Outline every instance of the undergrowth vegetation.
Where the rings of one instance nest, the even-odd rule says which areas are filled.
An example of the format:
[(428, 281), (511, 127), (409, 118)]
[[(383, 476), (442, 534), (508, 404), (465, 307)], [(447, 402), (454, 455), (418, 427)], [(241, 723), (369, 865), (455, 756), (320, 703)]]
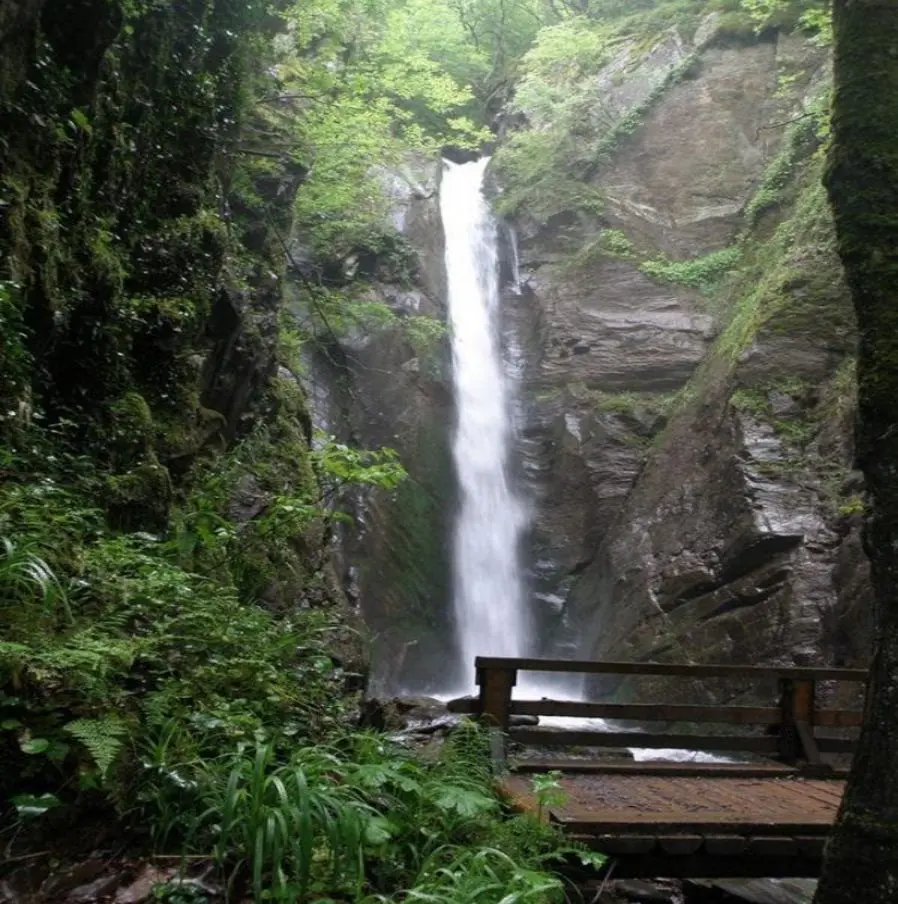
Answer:
[[(193, 490), (175, 512), (171, 530), (161, 533), (111, 531), (85, 488), (66, 486), (47, 477), (41, 484), (8, 484), (0, 495), (0, 530), (6, 537), (0, 559), (1, 614), (4, 631), (0, 646), (3, 718), (0, 728), (5, 760), (12, 768), (2, 778), (6, 790), (48, 791), (75, 776), (74, 790), (106, 785), (114, 797), (126, 790), (134, 764), (134, 749), (174, 721), (181, 726), (179, 737), (194, 735), (199, 752), (209, 756), (238, 742), (278, 733), (281, 738), (322, 737), (341, 727), (341, 704), (352, 701), (347, 691), (362, 684), (361, 661), (341, 663), (334, 658), (341, 644), (352, 650), (351, 625), (335, 599), (320, 552), (329, 517), (315, 475), (335, 492), (348, 481), (393, 486), (404, 474), (391, 453), (366, 454), (329, 442), (312, 456), (305, 484), (290, 484), (301, 448), (276, 447), (284, 459), (272, 462), (272, 438), (255, 432), (215, 464), (198, 469)], [(228, 507), (251, 479), (259, 512), (241, 522), (227, 520)]]
[(249, 885), (256, 900), (294, 901), (310, 897), (366, 902), (413, 899), (452, 902), (550, 902), (563, 900), (561, 880), (545, 873), (546, 865), (571, 853), (588, 863), (601, 859), (561, 844), (553, 831), (526, 817), (500, 821), (500, 805), (492, 790), (486, 734), (471, 723), (460, 727), (446, 742), (437, 760), (427, 765), (376, 735), (352, 734), (331, 745), (296, 749), (280, 760), (269, 745), (257, 744), (217, 761), (177, 767), (179, 784), (186, 778), (196, 790), (178, 809), (176, 830), (184, 837), (187, 851), (212, 851), (230, 888)]
[(406, 474), (391, 449), (364, 451), (314, 434), (282, 312), (283, 238), (292, 228), (295, 194), (308, 172), (290, 148), (259, 152), (259, 97), (271, 89), (272, 40), (286, 23), (269, 17), (261, 4), (217, 0), (181, 10), (154, 3), (100, 4), (87, 22), (93, 44), (67, 46), (68, 9), (25, 24), (35, 32), (6, 57), (0, 87), (0, 345), (0, 470), (0, 826), (50, 810), (102, 809), (125, 821), (147, 794), (143, 763), (149, 749), (214, 760), (243, 744), (269, 741), (280, 755), (297, 743), (325, 742), (351, 725), (365, 677), (364, 641), (329, 560), (334, 521), (346, 517), (346, 487), (396, 488)]

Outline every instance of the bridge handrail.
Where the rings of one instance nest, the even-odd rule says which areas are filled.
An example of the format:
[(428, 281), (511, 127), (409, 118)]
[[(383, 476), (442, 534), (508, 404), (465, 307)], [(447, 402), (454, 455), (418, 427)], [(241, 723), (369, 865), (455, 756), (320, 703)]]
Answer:
[[(716, 749), (741, 750), (773, 754), (782, 761), (793, 764), (802, 759), (814, 767), (822, 767), (821, 752), (849, 752), (853, 742), (843, 738), (816, 738), (814, 726), (857, 727), (862, 715), (856, 710), (820, 709), (816, 702), (817, 683), (835, 681), (864, 682), (868, 674), (865, 670), (782, 666), (700, 665), (636, 662), (614, 662), (492, 657), (477, 657), (475, 662), (480, 693), (478, 701), (458, 702), (454, 709), (479, 714), (507, 734), (523, 743), (559, 746), (638, 747), (671, 747), (699, 750)], [(756, 707), (665, 704), (618, 704), (547, 700), (535, 701), (512, 701), (518, 671), (532, 671), (627, 675), (657, 675), (693, 678), (746, 678), (777, 681), (780, 689), (779, 707)], [(547, 731), (511, 727), (511, 717), (516, 714), (611, 718), (620, 720), (657, 721), (719, 722), (766, 726), (765, 736), (723, 736), (701, 737), (683, 734), (617, 732)]]
[(475, 669), (513, 669), (517, 671), (533, 671), (563, 673), (677, 676), (703, 678), (790, 678), (799, 680), (865, 682), (868, 675), (867, 670), (860, 669), (817, 667), (725, 665), (688, 664), (670, 663), (573, 660), (533, 658), (477, 657), (475, 661)]

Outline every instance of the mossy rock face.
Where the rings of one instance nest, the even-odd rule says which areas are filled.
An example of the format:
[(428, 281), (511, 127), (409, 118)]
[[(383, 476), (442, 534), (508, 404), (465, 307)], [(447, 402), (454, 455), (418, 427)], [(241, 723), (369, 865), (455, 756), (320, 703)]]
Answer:
[(150, 452), (153, 446), (154, 432), (154, 423), (152, 413), (145, 399), (138, 392), (128, 392), (110, 407), (111, 423), (107, 433), (110, 443), (111, 456), (117, 467), (127, 467)]
[(151, 529), (163, 530), (168, 523), (173, 495), (171, 475), (154, 457), (123, 474), (109, 477), (106, 482), (107, 499), (106, 504), (108, 518), (112, 524), (122, 530)]
[[(37, 402), (52, 415), (103, 421), (103, 411), (129, 387), (143, 395), (154, 409), (164, 406), (190, 415), (185, 402), (200, 379), (185, 363), (209, 342), (204, 326), (215, 298), (229, 277), (223, 265), (240, 250), (222, 216), (222, 189), (236, 163), (222, 160), (223, 124), (240, 122), (248, 97), (241, 84), (249, 74), (239, 50), (259, 26), (257, 5), (193, 4), (181, 9), (90, 0), (62, 4), (32, 3), (27, 10), (8, 11), (13, 3), (0, 2), (0, 21), (12, 20), (18, 26), (3, 51), (15, 65), (3, 68), (0, 125), (7, 140), (0, 148), (0, 279), (16, 282), (15, 305), (34, 364), (32, 378)], [(277, 272), (282, 263), (268, 246), (255, 265), (259, 272)], [(265, 377), (270, 371), (270, 356), (255, 355)], [(276, 298), (266, 297), (261, 304), (277, 306)], [(277, 201), (289, 210), (290, 196)]]
[[(302, 391), (276, 371), (284, 263), (279, 233), (290, 236), (296, 188), (304, 173), (285, 161), (246, 175), (263, 200), (253, 211), (229, 205), (228, 193), (244, 163), (236, 149), (263, 68), (268, 28), (262, 0), (168, 3), (103, 0), (0, 0), (0, 358), (0, 446), (4, 479), (0, 496), (0, 558), (40, 556), (61, 590), (55, 608), (20, 585), (20, 606), (0, 606), (0, 637), (17, 642), (0, 651), (0, 696), (35, 737), (51, 736), (70, 753), (53, 760), (23, 754), (11, 730), (0, 741), (11, 765), (0, 777), (1, 791), (75, 789), (88, 771), (91, 751), (66, 731), (73, 718), (124, 726), (119, 774), (112, 770), (89, 799), (121, 802), (133, 789), (134, 752), (164, 724), (182, 728), (214, 757), (258, 731), (320, 743), (349, 722), (348, 696), (357, 696), (366, 665), (344, 599), (328, 568), (329, 537), (319, 514), (320, 491), (310, 460), (311, 426)], [(257, 483), (259, 504), (241, 518), (228, 507), (234, 488), (247, 476)], [(154, 599), (154, 631), (143, 631), (146, 597)], [(69, 605), (62, 588), (79, 587), (78, 605)], [(239, 237), (250, 232), (259, 242), (243, 247)]]
[(297, 431), (301, 434), (296, 439), (304, 438), (308, 444), (312, 440), (312, 422), (308, 406), (308, 399), (298, 382), (288, 373), (282, 371), (272, 379), (269, 390), (275, 418), (286, 432), (296, 435)]
[[(376, 693), (389, 692), (410, 685), (424, 687), (435, 680), (453, 681), (452, 669), (456, 668), (451, 649), (453, 630), (451, 622), (449, 575), (452, 569), (448, 539), (451, 534), (451, 514), (454, 510), (451, 455), (444, 426), (432, 413), (433, 419), (423, 420), (403, 456), (411, 476), (392, 491), (376, 491), (365, 514), (369, 530), (367, 547), (360, 552), (362, 603), (367, 624), (375, 635), (373, 665)], [(441, 675), (435, 676), (432, 665), (435, 658), (444, 663)]]

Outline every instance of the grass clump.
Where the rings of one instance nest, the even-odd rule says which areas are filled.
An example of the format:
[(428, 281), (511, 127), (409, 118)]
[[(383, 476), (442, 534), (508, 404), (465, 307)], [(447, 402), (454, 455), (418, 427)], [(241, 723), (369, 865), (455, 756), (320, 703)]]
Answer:
[(565, 900), (562, 881), (548, 872), (548, 864), (570, 853), (596, 864), (602, 859), (563, 843), (554, 831), (529, 818), (501, 819), (501, 805), (492, 788), (487, 734), (473, 723), (464, 723), (450, 736), (437, 758), (427, 764), (376, 734), (349, 734), (327, 745), (280, 751), (271, 743), (257, 743), (213, 760), (177, 759), (175, 744), (160, 745), (144, 776), (145, 814), (172, 840), (181, 838), (185, 851), (212, 855), (234, 900), (249, 892), (255, 901), (340, 900), (368, 904), (416, 900), (457, 904), (494, 904), (511, 901), (551, 904)]

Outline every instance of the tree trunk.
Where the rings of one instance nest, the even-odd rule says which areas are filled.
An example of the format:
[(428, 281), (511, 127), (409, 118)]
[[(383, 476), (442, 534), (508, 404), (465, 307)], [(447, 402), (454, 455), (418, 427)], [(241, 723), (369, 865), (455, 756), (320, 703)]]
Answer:
[(833, 113), (833, 142), (826, 182), (836, 222), (839, 251), (851, 290), (859, 326), (857, 443), (859, 464), (867, 479), (870, 502), (863, 539), (872, 567), (878, 635), (861, 736), (838, 821), (827, 847), (816, 904), (895, 904), (898, 900), (898, 0), (835, 0), (835, 95)]

